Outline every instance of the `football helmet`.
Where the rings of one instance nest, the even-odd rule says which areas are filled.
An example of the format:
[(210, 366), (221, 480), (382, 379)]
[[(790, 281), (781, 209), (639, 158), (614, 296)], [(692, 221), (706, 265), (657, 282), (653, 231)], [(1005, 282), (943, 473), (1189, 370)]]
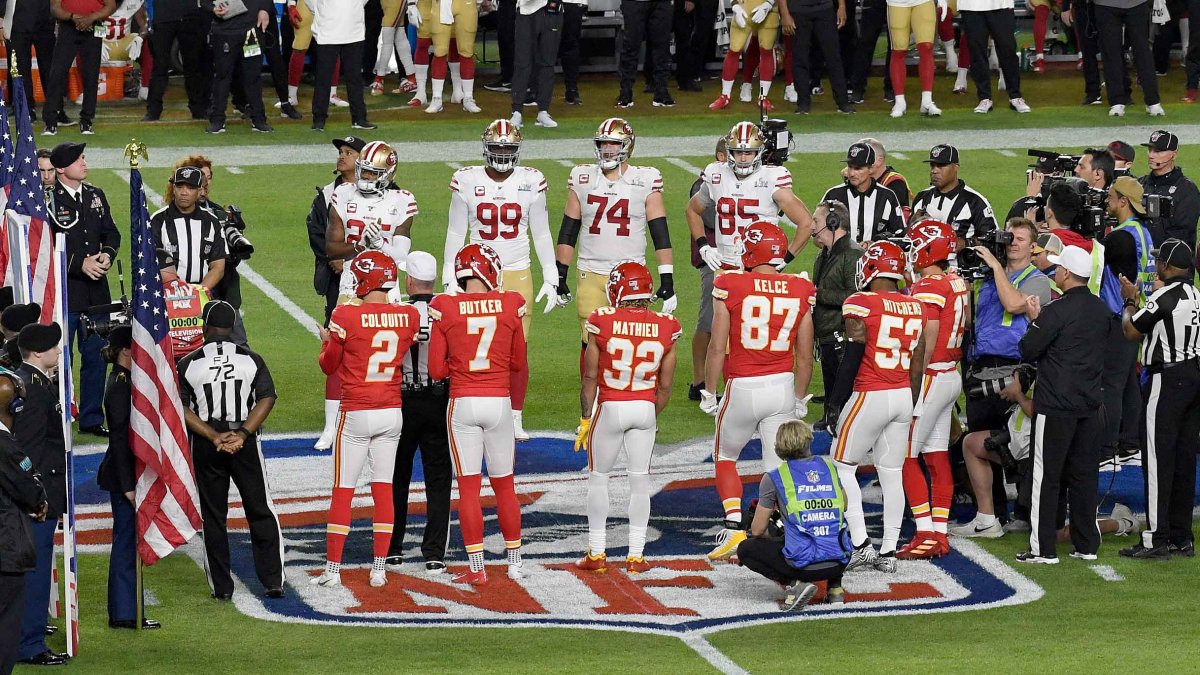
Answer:
[[(735, 124), (725, 138), (727, 155), (727, 162), (737, 176), (743, 178), (752, 174), (760, 168), (766, 147), (766, 140), (760, 128), (752, 122), (745, 121)], [(735, 153), (740, 151), (751, 151), (755, 153), (753, 159), (749, 161), (740, 161), (735, 158)]]
[(363, 298), (369, 293), (376, 290), (386, 290), (396, 287), (399, 275), (398, 267), (393, 259), (388, 255), (380, 251), (371, 250), (360, 253), (351, 262), (351, 271), (354, 277), (354, 283), (355, 293), (358, 298)]
[(465, 280), (473, 277), (482, 281), (489, 290), (497, 290), (501, 285), (502, 264), (498, 255), (490, 246), (482, 244), (470, 244), (460, 249), (454, 259), (455, 275), (461, 287), (465, 288)]
[(865, 252), (859, 259), (856, 266), (855, 281), (856, 287), (860, 290), (866, 290), (870, 283), (877, 278), (893, 279), (898, 281), (903, 279), (906, 263), (906, 257), (899, 245), (889, 241), (876, 241), (869, 244)]
[(607, 294), (611, 305), (615, 307), (625, 301), (649, 299), (653, 297), (653, 280), (648, 269), (643, 264), (633, 261), (624, 261), (617, 264), (610, 273), (606, 286)]
[(760, 221), (752, 224), (743, 232), (740, 244), (741, 251), (740, 256), (744, 268), (749, 270), (760, 265), (768, 264), (778, 266), (783, 264), (788, 250), (788, 238), (779, 226), (765, 221)]
[(507, 119), (497, 119), (489, 124), (482, 135), (483, 150), (486, 166), (500, 173), (508, 173), (518, 165), (520, 148), (522, 137), (520, 130)]
[[(613, 170), (629, 160), (633, 153), (636, 138), (632, 127), (625, 119), (614, 117), (606, 120), (600, 124), (594, 137), (594, 149), (597, 162), (602, 170)], [(621, 144), (621, 149), (615, 156), (605, 157), (602, 152), (601, 144), (605, 142), (615, 142)]]
[(912, 243), (908, 252), (908, 258), (911, 265), (917, 268), (924, 268), (949, 259), (957, 250), (957, 239), (954, 231), (947, 223), (929, 218), (925, 218), (914, 223), (909, 229), (907, 235)]
[[(397, 153), (389, 144), (381, 141), (372, 141), (364, 147), (355, 163), (355, 176), (357, 189), (364, 194), (378, 194), (383, 192), (391, 183), (395, 175), (398, 159)], [(375, 174), (375, 178), (367, 178), (363, 176), (363, 172), (371, 172)]]

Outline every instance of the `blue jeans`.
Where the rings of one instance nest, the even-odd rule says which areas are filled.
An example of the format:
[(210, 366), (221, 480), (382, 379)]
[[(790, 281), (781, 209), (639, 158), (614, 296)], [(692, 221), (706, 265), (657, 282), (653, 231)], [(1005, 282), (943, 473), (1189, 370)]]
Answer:
[(24, 660), (38, 655), (48, 650), (45, 640), (45, 628), (47, 624), (50, 595), (51, 571), (54, 565), (54, 535), (59, 520), (49, 518), (43, 522), (31, 522), (36, 554), (36, 565), (34, 570), (25, 574), (25, 587), (24, 610), (21, 625), (21, 640), (17, 659)]
[(77, 341), (80, 358), (80, 371), (78, 397), (79, 405), (78, 421), (80, 428), (101, 426), (104, 421), (102, 406), (107, 368), (101, 357), (101, 349), (105, 342), (99, 335), (91, 334), (85, 339), (76, 336), (80, 330), (80, 318), (83, 312), (72, 312), (67, 315), (68, 343), (75, 345)]

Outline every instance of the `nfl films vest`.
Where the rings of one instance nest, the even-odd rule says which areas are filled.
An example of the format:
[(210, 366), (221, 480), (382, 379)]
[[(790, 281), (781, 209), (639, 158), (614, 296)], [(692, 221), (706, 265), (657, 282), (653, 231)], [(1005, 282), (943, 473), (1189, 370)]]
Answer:
[(780, 506), (784, 514), (785, 530), (784, 556), (792, 566), (799, 568), (821, 561), (833, 561), (848, 562), (852, 547), (844, 518), (845, 498), (836, 473), (828, 457), (821, 456), (802, 460), (790, 460), (769, 473), (780, 499)]
[[(978, 293), (975, 318), (976, 336), (972, 358), (984, 356), (998, 356), (1020, 361), (1019, 341), (1026, 332), (1029, 322), (1024, 314), (1014, 315), (1006, 312), (1000, 300), (994, 280), (990, 279), (977, 286)], [(1027, 277), (1041, 274), (1032, 264), (1024, 269), (1009, 276), (1009, 280), (1017, 289)]]
[(1139, 302), (1139, 306), (1144, 305), (1146, 300), (1153, 294), (1153, 285), (1157, 278), (1155, 259), (1149, 255), (1152, 244), (1152, 238), (1148, 229), (1137, 219), (1131, 218), (1120, 225), (1117, 230), (1127, 230), (1134, 240), (1138, 258), (1138, 281), (1142, 291), (1142, 297)]

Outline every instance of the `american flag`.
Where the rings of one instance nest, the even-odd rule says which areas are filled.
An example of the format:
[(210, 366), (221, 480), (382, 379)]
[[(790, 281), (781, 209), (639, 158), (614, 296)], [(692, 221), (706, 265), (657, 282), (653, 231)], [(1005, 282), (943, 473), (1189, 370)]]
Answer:
[(139, 553), (145, 565), (151, 565), (188, 541), (202, 525), (176, 371), (172, 357), (163, 288), (139, 170), (133, 167), (130, 178), (131, 206), (132, 265), (134, 272), (132, 309), (133, 313), (132, 378), (133, 406), (130, 424), (130, 444), (136, 459), (136, 502)]
[[(7, 103), (0, 96), (0, 214), (6, 207), (14, 170), (14, 148), (12, 144)], [(0, 217), (0, 286), (7, 286), (12, 285), (9, 275), (9, 266), (10, 256), (7, 232), (6, 219)]]
[(30, 266), (30, 301), (40, 303), (42, 312), (40, 322), (48, 325), (55, 320), (58, 277), (54, 252), (54, 237), (47, 219), (46, 204), (39, 173), (31, 119), (21, 77), (13, 77), (13, 96), (17, 138), (8, 193), (6, 227), (11, 227), (15, 221), (28, 232), (28, 246)]

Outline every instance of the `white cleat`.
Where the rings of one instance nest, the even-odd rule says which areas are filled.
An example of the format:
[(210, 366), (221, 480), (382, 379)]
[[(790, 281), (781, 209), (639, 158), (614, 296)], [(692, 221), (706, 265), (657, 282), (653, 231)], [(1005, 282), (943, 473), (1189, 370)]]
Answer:
[(993, 103), (991, 99), (982, 99), (974, 109), (973, 113), (984, 114), (989, 113), (993, 108)]
[(1109, 116), (1118, 117), (1125, 117), (1126, 106), (1123, 104), (1116, 104), (1111, 106), (1109, 112)]
[(897, 560), (893, 552), (888, 554), (879, 554), (871, 565), (875, 570), (886, 573), (896, 573)]
[(1149, 115), (1153, 117), (1162, 116), (1166, 115), (1165, 111), (1161, 104), (1155, 104), (1153, 105), (1147, 106), (1146, 110)]
[(313, 447), (317, 451), (326, 451), (331, 448), (334, 440), (334, 430), (325, 430), (317, 440)]
[(530, 435), (523, 428), (522, 411), (513, 411), (514, 439), (519, 442), (530, 441)]
[(453, 89), (451, 97), (451, 103), (455, 104), (463, 102), (465, 100), (462, 94), (461, 90)]
[(942, 112), (932, 101), (926, 103), (922, 103), (920, 110), (920, 114), (923, 115), (936, 117), (941, 116)]
[(1031, 113), (1031, 108), (1023, 98), (1016, 98), (1010, 99), (1010, 109), (1011, 109), (1020, 114)]
[(507, 576), (511, 579), (518, 580), (526, 578), (530, 575), (523, 569), (523, 563), (519, 563), (515, 565), (508, 565), (507, 570)]
[(747, 103), (752, 101), (752, 85), (749, 83), (745, 83), (740, 86), (739, 101)]
[(511, 124), (518, 129), (522, 128), (523, 122), (523, 116), (521, 112), (517, 111), (512, 113), (510, 120)]
[(349, 107), (349, 102), (341, 98), (336, 95), (331, 95), (329, 103), (337, 107)]
[(333, 573), (326, 571), (319, 576), (310, 580), (310, 584), (322, 587), (335, 587), (341, 585), (341, 580), (340, 573)]
[(385, 586), (387, 583), (387, 576), (385, 570), (373, 570), (370, 573), (370, 578), (369, 582), (371, 586), (376, 588)]
[(428, 114), (434, 114), (442, 112), (443, 108), (443, 103), (441, 98), (433, 98), (424, 111)]
[(538, 126), (549, 128), (554, 128), (558, 126), (558, 124), (550, 115), (547, 111), (542, 111), (538, 113), (535, 124)]
[(899, 118), (905, 115), (907, 107), (905, 101), (897, 97), (897, 98), (890, 113), (890, 117), (895, 118)]
[(860, 567), (873, 567), (879, 557), (877, 552), (873, 545), (867, 540), (859, 547), (855, 548), (845, 570), (847, 572)]
[(1119, 503), (1114, 505), (1113, 509), (1109, 517), (1113, 520), (1118, 522), (1118, 529), (1115, 536), (1137, 535), (1141, 528), (1140, 520), (1135, 517), (1129, 507)]
[(794, 103), (798, 101), (798, 95), (795, 88), (794, 84), (785, 86), (784, 101)]
[(481, 108), (478, 106), (473, 98), (466, 98), (462, 100), (462, 107), (466, 112), (474, 114), (481, 112)]

